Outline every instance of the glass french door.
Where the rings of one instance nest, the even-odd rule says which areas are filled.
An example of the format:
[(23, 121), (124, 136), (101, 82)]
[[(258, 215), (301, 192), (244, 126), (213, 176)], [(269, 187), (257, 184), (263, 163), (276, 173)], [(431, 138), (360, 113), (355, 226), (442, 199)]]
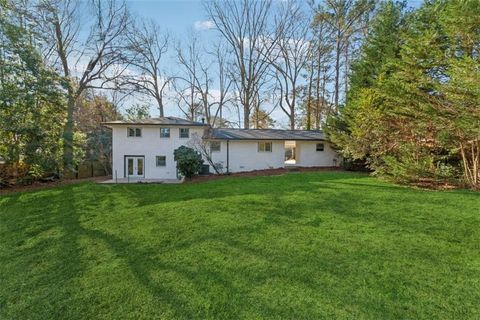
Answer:
[(143, 177), (144, 175), (144, 158), (142, 157), (138, 157), (133, 156), (129, 157), (126, 157), (126, 173), (128, 177), (136, 178)]

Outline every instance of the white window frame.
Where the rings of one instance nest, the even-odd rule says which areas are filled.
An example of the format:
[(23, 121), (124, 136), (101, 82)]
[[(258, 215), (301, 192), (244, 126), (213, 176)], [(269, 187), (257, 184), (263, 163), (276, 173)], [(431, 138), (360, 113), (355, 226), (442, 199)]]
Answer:
[[(270, 141), (261, 141), (263, 142), (258, 142), (257, 149), (258, 152), (272, 152), (273, 147), (273, 143)], [(269, 150), (267, 150), (267, 145), (271, 146), (270, 147)]]
[[(160, 138), (164, 138), (166, 139), (170, 138), (171, 132), (171, 128), (167, 127), (160, 127)], [(163, 129), (168, 130), (168, 136), (166, 135), (162, 135), (162, 131)]]
[[(191, 128), (179, 128), (179, 138), (183, 139), (187, 139), (191, 136), (190, 135), (189, 133), (190, 133), (189, 129)], [(187, 134), (187, 136), (185, 137), (182, 136), (182, 130), (186, 130)]]
[[(323, 143), (316, 143), (316, 152), (321, 152), (325, 151), (325, 144)], [(323, 145), (322, 146), (321, 150), (319, 150), (319, 145)]]
[[(127, 127), (127, 137), (132, 138), (138, 137), (142, 137), (142, 128), (138, 127)], [(133, 130), (133, 135), (130, 135), (130, 130)], [(139, 134), (139, 135), (137, 134), (138, 132)]]
[[(167, 163), (167, 157), (164, 155), (158, 155), (155, 157), (156, 167), (166, 167)], [(164, 165), (159, 165), (158, 161), (160, 157), (163, 157), (164, 159)]]

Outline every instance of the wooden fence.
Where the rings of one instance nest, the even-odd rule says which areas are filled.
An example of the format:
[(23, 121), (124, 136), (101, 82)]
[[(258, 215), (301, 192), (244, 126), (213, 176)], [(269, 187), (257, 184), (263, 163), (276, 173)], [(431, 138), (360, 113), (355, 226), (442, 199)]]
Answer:
[(87, 161), (82, 163), (77, 166), (75, 172), (66, 173), (64, 177), (67, 179), (81, 179), (95, 177), (106, 176), (111, 174), (110, 172), (106, 172), (103, 164), (97, 161)]

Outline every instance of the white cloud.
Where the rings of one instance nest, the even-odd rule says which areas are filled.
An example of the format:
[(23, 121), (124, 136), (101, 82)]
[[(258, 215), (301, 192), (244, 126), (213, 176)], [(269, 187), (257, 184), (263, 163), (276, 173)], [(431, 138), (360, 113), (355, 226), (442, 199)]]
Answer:
[(204, 20), (202, 21), (195, 21), (194, 24), (194, 28), (197, 30), (206, 30), (214, 28), (214, 22), (211, 20)]

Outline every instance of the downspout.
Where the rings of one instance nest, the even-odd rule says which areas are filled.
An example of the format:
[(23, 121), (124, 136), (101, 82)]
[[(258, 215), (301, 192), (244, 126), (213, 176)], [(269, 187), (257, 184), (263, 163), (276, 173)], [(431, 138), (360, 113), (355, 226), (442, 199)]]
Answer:
[(227, 140), (227, 163), (226, 167), (227, 171), (227, 175), (229, 172), (229, 140)]

